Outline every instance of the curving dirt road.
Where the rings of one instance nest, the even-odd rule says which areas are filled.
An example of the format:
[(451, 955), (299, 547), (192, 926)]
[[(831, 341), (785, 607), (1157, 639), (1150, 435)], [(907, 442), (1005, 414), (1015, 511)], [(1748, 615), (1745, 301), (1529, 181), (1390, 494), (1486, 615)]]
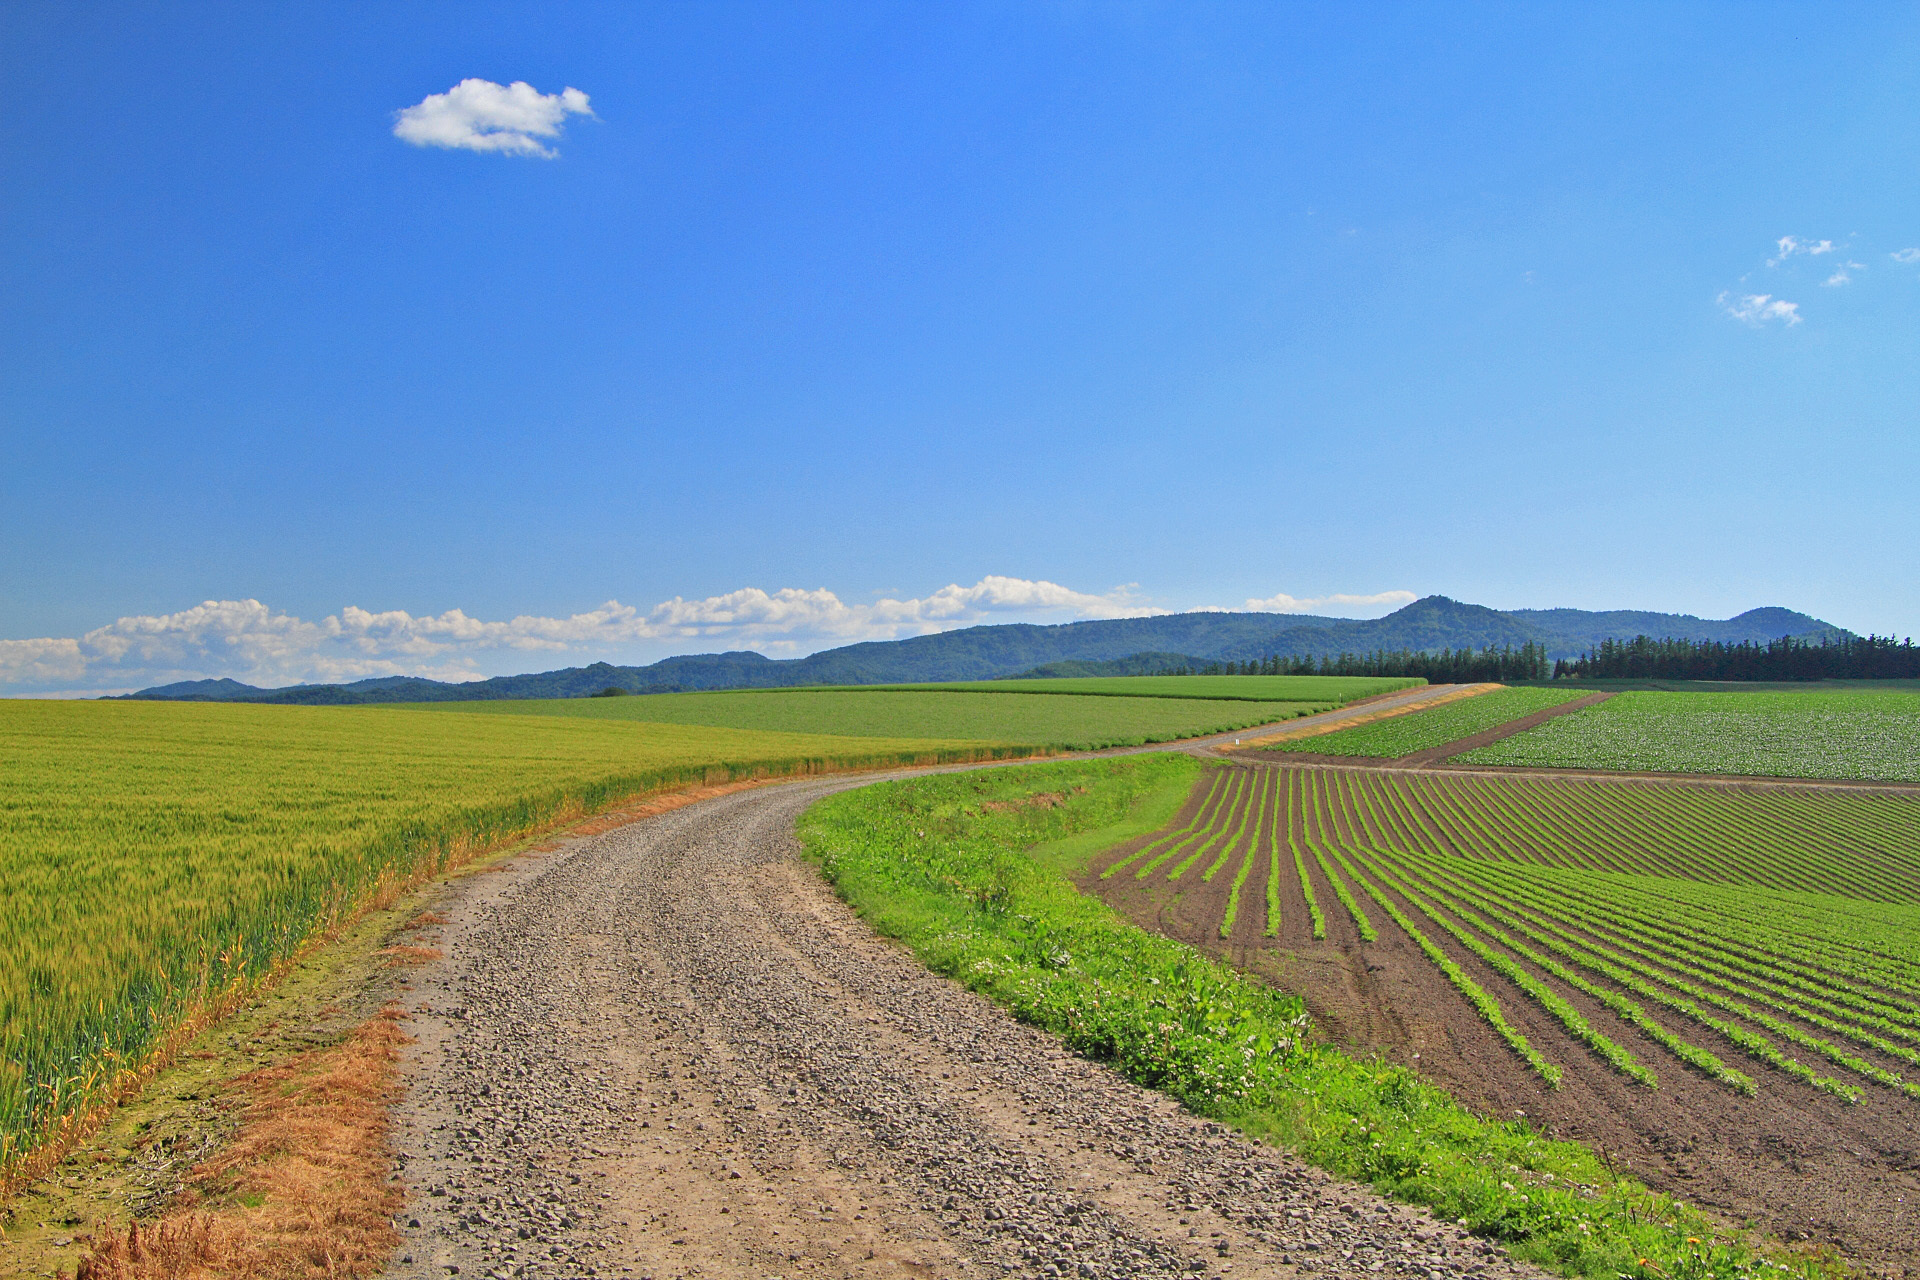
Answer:
[(920, 965), (872, 933), (794, 856), (792, 821), (815, 798), (870, 778), (797, 782), (739, 792), (513, 860), (504, 874), (472, 876), (449, 890), (429, 940), (448, 955), (416, 976), (408, 1095), (395, 1127), (410, 1193), (404, 1244), (391, 1274), (406, 1276), (855, 1277), (1424, 1275), (1536, 1276), (1450, 1225), (1384, 1201), (1207, 1122), (1089, 1062)]

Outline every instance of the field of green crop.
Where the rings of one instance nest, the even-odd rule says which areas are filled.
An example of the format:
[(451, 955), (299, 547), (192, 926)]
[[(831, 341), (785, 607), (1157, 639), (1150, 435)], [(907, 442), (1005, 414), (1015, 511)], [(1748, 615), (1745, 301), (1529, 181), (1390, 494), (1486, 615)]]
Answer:
[[(1641, 1084), (1656, 1087), (1658, 1071), (1574, 1008), (1570, 993), (1592, 998), (1687, 1066), (1743, 1094), (1760, 1086), (1718, 1055), (1741, 1056), (1851, 1103), (1871, 1084), (1904, 1099), (1919, 1098), (1920, 990), (1920, 794), (1778, 789), (1762, 793), (1612, 780), (1334, 769), (1230, 769), (1208, 779), (1192, 818), (1107, 865), (1100, 875), (1176, 881), (1198, 869), (1202, 883), (1234, 869), (1219, 934), (1228, 937), (1244, 907), (1236, 888), (1262, 869), (1269, 881), (1297, 875), (1316, 941), (1327, 936), (1312, 873), (1339, 903), (1362, 943), (1394, 926), (1431, 961), (1496, 1034), (1551, 1087), (1566, 1068), (1514, 1027), (1501, 1002), (1503, 989), (1539, 1006), (1600, 1063)], [(1264, 935), (1276, 935), (1281, 896), (1269, 893)]]
[[(1482, 1119), (1407, 1070), (1315, 1045), (1301, 1002), (1170, 939), (1135, 928), (1071, 885), (1090, 860), (1173, 821), (1198, 766), (1184, 757), (1135, 756), (931, 777), (844, 793), (816, 805), (801, 822), (804, 845), (842, 895), (882, 931), (903, 940), (924, 962), (1062, 1037), (1069, 1046), (1208, 1115), (1283, 1141), (1305, 1159), (1403, 1198), (1508, 1245), (1518, 1257), (1596, 1280), (1720, 1280), (1821, 1273), (1826, 1266), (1809, 1255), (1762, 1254), (1697, 1211), (1623, 1176), (1585, 1147), (1543, 1137), (1525, 1124)], [(1156, 874), (1223, 875), (1243, 851), (1274, 852), (1272, 814), (1302, 795), (1295, 771), (1226, 769), (1201, 777), (1202, 817), (1167, 834), (1181, 851), (1160, 860)], [(1336, 844), (1321, 851), (1358, 881), (1379, 888), (1393, 871), (1346, 871), (1356, 854)], [(1408, 928), (1449, 936), (1384, 887), (1382, 893)], [(1041, 791), (1063, 800), (1045, 807), (1005, 803)], [(1422, 902), (1453, 923), (1439, 890), (1423, 890)], [(1244, 913), (1261, 911), (1257, 894), (1236, 899)]]
[(664, 785), (857, 764), (979, 758), (1008, 752), (980, 743), (815, 735), (525, 716), (438, 716), (381, 707), (322, 708), (180, 703), (0, 701), (0, 1046), (0, 1173), (86, 1107), (206, 1003), (256, 979), (382, 886), (437, 869), (465, 851)]
[(1522, 687), (1497, 689), (1426, 710), (1386, 718), (1329, 733), (1275, 744), (1266, 750), (1341, 756), (1395, 758), (1446, 744), (1587, 695), (1585, 691)]
[(1172, 697), (1032, 697), (1001, 693), (915, 689), (761, 690), (642, 695), (606, 698), (420, 704), (422, 713), (472, 715), (536, 715), (608, 721), (670, 723), (751, 729), (989, 742), (1033, 743), (1065, 749), (1092, 749), (1166, 741), (1281, 721), (1329, 708), (1328, 702), (1259, 702)]
[(1629, 692), (1460, 757), (1460, 763), (1569, 767), (1620, 770), (1920, 781), (1920, 692)]
[(1176, 676), (1078, 677), (958, 682), (904, 686), (872, 686), (876, 688), (915, 690), (935, 689), (978, 692), (1108, 696), (1316, 702), (1339, 705), (1380, 694), (1426, 685), (1425, 679), (1405, 677), (1288, 676), (1243, 675)]

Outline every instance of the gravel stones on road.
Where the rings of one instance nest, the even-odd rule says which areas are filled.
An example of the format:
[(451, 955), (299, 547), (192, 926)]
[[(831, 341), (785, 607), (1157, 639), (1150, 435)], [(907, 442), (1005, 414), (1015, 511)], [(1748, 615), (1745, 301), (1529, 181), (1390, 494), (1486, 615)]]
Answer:
[(1186, 1113), (928, 971), (867, 928), (794, 856), (793, 819), (813, 800), (853, 780), (788, 783), (736, 793), (523, 857), (455, 885), (441, 905), (445, 958), (416, 974), (407, 1097), (397, 1110), (396, 1139), (410, 1198), (393, 1275), (413, 1277), (985, 1277), (1538, 1276), (1464, 1233)]

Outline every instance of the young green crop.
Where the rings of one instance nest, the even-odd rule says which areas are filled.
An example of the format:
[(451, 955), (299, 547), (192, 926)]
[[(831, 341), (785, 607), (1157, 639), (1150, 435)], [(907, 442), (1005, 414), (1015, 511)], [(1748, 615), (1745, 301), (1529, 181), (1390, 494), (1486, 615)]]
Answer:
[[(1218, 936), (1231, 935), (1254, 851), (1246, 833), (1268, 831), (1289, 847), (1319, 940), (1326, 936), (1307, 866), (1310, 857), (1347, 908), (1363, 943), (1378, 937), (1355, 892), (1369, 896), (1520, 1055), (1547, 1076), (1552, 1065), (1508, 1023), (1492, 993), (1426, 935), (1427, 921), (1557, 1020), (1570, 1036), (1629, 1077), (1653, 1086), (1654, 1070), (1590, 1024), (1561, 991), (1594, 999), (1691, 1067), (1744, 1094), (1756, 1083), (1660, 1023), (1647, 1008), (1669, 1011), (1709, 1028), (1766, 1064), (1849, 1102), (1860, 1091), (1791, 1057), (1775, 1041), (1902, 1094), (1920, 1099), (1920, 1085), (1901, 1076), (1899, 1065), (1920, 1065), (1920, 907), (1810, 895), (1809, 886), (1888, 892), (1910, 884), (1912, 796), (1771, 791), (1762, 796), (1633, 782), (1404, 773), (1308, 767), (1279, 770), (1197, 821), (1185, 838), (1185, 866), (1216, 854), (1210, 872), (1245, 850)], [(1278, 857), (1269, 860), (1269, 898), (1277, 901)], [(1766, 808), (1761, 820), (1741, 807), (1749, 799)]]
[(1678, 693), (1645, 691), (1625, 693), (1460, 757), (1461, 762), (1619, 770), (1920, 781), (1920, 694), (1905, 692)]

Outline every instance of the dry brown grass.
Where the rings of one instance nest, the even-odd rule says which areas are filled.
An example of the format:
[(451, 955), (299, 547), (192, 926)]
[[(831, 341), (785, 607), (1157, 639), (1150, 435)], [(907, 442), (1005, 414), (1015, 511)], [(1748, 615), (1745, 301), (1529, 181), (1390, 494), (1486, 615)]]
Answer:
[(388, 1118), (404, 1036), (391, 1007), (336, 1045), (242, 1077), (235, 1084), (249, 1096), (239, 1135), (224, 1150), (194, 1170), (172, 1209), (155, 1222), (108, 1230), (93, 1239), (72, 1280), (314, 1280), (375, 1276), (399, 1241), (391, 1219), (404, 1205), (404, 1189), (389, 1173)]

